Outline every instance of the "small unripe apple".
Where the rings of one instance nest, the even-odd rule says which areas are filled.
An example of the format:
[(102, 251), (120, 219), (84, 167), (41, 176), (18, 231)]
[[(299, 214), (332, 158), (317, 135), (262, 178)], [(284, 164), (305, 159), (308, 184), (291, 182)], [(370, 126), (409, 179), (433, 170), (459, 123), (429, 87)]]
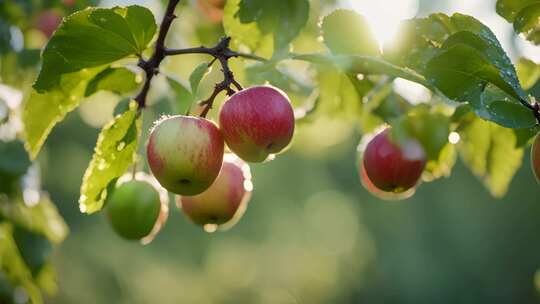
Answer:
[(140, 240), (145, 238), (152, 234), (156, 228), (159, 229), (164, 221), (163, 217), (167, 217), (168, 208), (160, 195), (160, 192), (152, 184), (147, 181), (134, 179), (119, 184), (108, 197), (106, 205), (107, 215), (113, 228), (121, 237), (131, 240)]
[(540, 134), (538, 134), (535, 139), (532, 145), (531, 152), (531, 164), (533, 172), (538, 182), (540, 182)]
[(379, 189), (386, 192), (400, 193), (412, 188), (417, 184), (425, 167), (426, 161), (426, 157), (424, 149), (418, 141), (411, 138), (400, 144), (393, 142), (390, 136), (390, 129), (386, 129), (374, 137), (368, 144), (365, 149), (363, 157), (363, 164), (365, 168), (366, 174), (370, 181)]
[(214, 182), (221, 168), (224, 150), (224, 141), (220, 131), (214, 123), (204, 118), (178, 115), (162, 119), (155, 126), (151, 132), (147, 146), (147, 157), (149, 166), (153, 174), (162, 186), (171, 192), (183, 195), (194, 195), (205, 191)]
[(35, 23), (35, 27), (40, 31), (49, 39), (60, 24), (62, 20), (62, 16), (57, 12), (53, 10), (48, 10), (40, 13), (37, 17)]
[(200, 194), (193, 196), (177, 196), (176, 201), (178, 206), (189, 219), (196, 224), (203, 226), (208, 231), (213, 231), (217, 226), (224, 225), (229, 227), (241, 217), (245, 210), (251, 195), (252, 187), (250, 170), (248, 165), (233, 154), (225, 154), (224, 161), (221, 170), (216, 180), (207, 190)]
[(285, 93), (280, 90), (270, 86), (256, 86), (234, 93), (223, 105), (219, 117), (219, 124), (228, 147), (242, 159), (249, 162), (262, 162), (271, 154), (281, 152), (290, 142), (293, 135), (295, 123), (293, 110), (289, 100)]

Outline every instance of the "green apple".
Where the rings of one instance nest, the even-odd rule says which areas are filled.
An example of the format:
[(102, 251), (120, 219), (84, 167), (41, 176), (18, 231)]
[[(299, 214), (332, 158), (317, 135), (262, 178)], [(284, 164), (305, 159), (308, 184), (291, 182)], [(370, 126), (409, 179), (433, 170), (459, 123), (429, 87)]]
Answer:
[(193, 196), (177, 196), (176, 200), (178, 206), (189, 219), (196, 224), (203, 226), (209, 233), (219, 226), (223, 226), (230, 227), (237, 222), (244, 212), (251, 195), (252, 187), (250, 170), (248, 165), (233, 154), (225, 154), (222, 168), (216, 180), (207, 190), (200, 194)]
[(196, 195), (206, 190), (215, 180), (220, 170), (222, 164), (224, 151), (224, 141), (220, 131), (214, 123), (204, 118), (179, 115), (160, 119), (151, 132), (147, 147), (147, 158), (149, 166), (153, 174), (162, 186), (170, 192), (183, 195)]
[(122, 237), (131, 240), (140, 240), (150, 235), (154, 232), (156, 225), (160, 226), (164, 220), (163, 215), (166, 219), (166, 210), (162, 206), (166, 206), (166, 202), (162, 203), (160, 192), (149, 181), (133, 179), (119, 184), (112, 192), (107, 199), (106, 206), (106, 212), (111, 225), (116, 232)]

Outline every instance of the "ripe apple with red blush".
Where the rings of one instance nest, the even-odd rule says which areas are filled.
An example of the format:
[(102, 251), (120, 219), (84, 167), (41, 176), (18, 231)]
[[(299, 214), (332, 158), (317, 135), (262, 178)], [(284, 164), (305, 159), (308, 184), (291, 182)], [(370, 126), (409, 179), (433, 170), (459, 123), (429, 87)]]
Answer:
[(531, 150), (531, 166), (534, 174), (538, 182), (540, 183), (540, 134), (538, 134), (535, 139), (532, 145)]
[(391, 139), (390, 128), (388, 128), (378, 134), (367, 144), (363, 156), (363, 165), (365, 169), (366, 175), (375, 186), (382, 191), (398, 193), (404, 192), (416, 186), (420, 179), (426, 164), (426, 155), (424, 149), (418, 141), (412, 138), (409, 138), (400, 143), (395, 142)]
[(224, 9), (226, 0), (197, 0), (196, 4), (198, 9), (202, 14), (208, 18), (208, 20), (214, 23), (220, 23), (223, 18)]
[(295, 125), (294, 114), (290, 101), (286, 94), (277, 88), (270, 86), (255, 86), (235, 93), (223, 104), (219, 116), (219, 125), (226, 143), (229, 148), (242, 159), (249, 162), (262, 162), (271, 154), (278, 153), (288, 146), (292, 139)]
[(200, 194), (193, 196), (177, 196), (176, 201), (178, 206), (189, 219), (196, 224), (202, 226), (208, 231), (212, 231), (219, 226), (224, 225), (230, 227), (242, 216), (246, 208), (251, 195), (252, 188), (251, 177), (249, 166), (239, 158), (233, 154), (225, 154), (223, 164), (220, 172), (217, 178), (211, 186), (207, 190)]
[(360, 179), (361, 183), (366, 190), (371, 194), (376, 197), (383, 200), (393, 201), (402, 200), (409, 198), (415, 193), (416, 187), (411, 188), (403, 192), (398, 193), (394, 192), (390, 192), (384, 191), (378, 188), (373, 183), (369, 178), (366, 173), (365, 168), (362, 161), (357, 165), (359, 165), (358, 172), (359, 170)]
[(159, 120), (152, 130), (147, 145), (147, 160), (152, 173), (163, 187), (173, 193), (184, 195), (194, 195), (202, 192), (209, 188), (218, 175), (222, 165), (224, 150), (224, 141), (220, 131), (214, 123), (202, 117), (196, 117), (177, 115)]
[(40, 31), (49, 39), (60, 24), (62, 20), (61, 14), (54, 10), (47, 10), (40, 13), (37, 17), (35, 23), (35, 27)]

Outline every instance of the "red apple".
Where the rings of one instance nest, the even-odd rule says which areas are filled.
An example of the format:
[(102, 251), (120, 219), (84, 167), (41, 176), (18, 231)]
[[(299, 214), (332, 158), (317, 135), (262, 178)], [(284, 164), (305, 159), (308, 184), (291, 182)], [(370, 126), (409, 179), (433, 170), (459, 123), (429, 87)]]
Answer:
[(35, 27), (40, 31), (49, 39), (60, 24), (62, 20), (62, 16), (57, 12), (53, 10), (47, 10), (40, 13), (37, 17), (35, 23)]
[(393, 192), (387, 192), (380, 189), (372, 183), (367, 174), (364, 167), (363, 162), (359, 162), (359, 169), (360, 180), (363, 186), (369, 193), (378, 198), (385, 200), (401, 200), (409, 198), (415, 193), (415, 187), (411, 188), (404, 192), (397, 193)]
[(251, 177), (249, 166), (233, 154), (225, 154), (224, 161), (220, 173), (214, 183), (203, 193), (193, 196), (177, 196), (176, 202), (178, 206), (188, 218), (196, 224), (203, 226), (208, 231), (214, 231), (217, 226), (223, 225), (230, 228), (242, 215), (246, 208), (251, 195), (252, 188)]
[(534, 174), (538, 182), (540, 182), (540, 134), (538, 134), (535, 139), (532, 145), (531, 152), (531, 164), (533, 171)]
[(152, 173), (163, 187), (173, 193), (185, 195), (194, 195), (205, 191), (214, 181), (218, 175), (223, 161), (224, 145), (223, 137), (215, 124), (204, 118), (178, 115), (162, 119), (156, 123), (150, 135), (147, 146), (147, 160)]
[(397, 193), (404, 192), (414, 187), (418, 182), (425, 167), (426, 161), (425, 151), (419, 142), (414, 139), (408, 139), (401, 145), (392, 141), (390, 137), (390, 129), (386, 129), (374, 137), (367, 145), (363, 157), (363, 164), (365, 168), (366, 174), (370, 181), (379, 189), (386, 192), (392, 192)]
[(293, 135), (295, 123), (293, 110), (289, 100), (285, 93), (278, 89), (270, 86), (256, 86), (235, 93), (226, 101), (222, 107), (219, 118), (219, 124), (228, 147), (242, 159), (249, 162), (262, 162), (271, 154), (281, 152), (290, 142)]
[(224, 9), (225, 5), (225, 0), (197, 0), (197, 7), (200, 12), (208, 18), (210, 22), (216, 23), (220, 23), (223, 18)]

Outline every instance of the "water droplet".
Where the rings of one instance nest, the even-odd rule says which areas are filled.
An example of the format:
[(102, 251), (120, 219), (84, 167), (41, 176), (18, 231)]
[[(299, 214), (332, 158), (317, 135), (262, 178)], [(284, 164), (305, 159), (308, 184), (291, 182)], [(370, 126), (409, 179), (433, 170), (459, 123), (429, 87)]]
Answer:
[(212, 233), (216, 231), (217, 231), (218, 225), (214, 224), (205, 224), (203, 227), (204, 231), (208, 233)]
[(121, 141), (123, 142), (120, 142), (117, 146), (117, 151), (122, 151), (125, 147), (126, 146), (125, 142)]
[(104, 160), (106, 159), (101, 159), (99, 162), (98, 166), (97, 167), (98, 170), (105, 170), (108, 166), (106, 161)]

